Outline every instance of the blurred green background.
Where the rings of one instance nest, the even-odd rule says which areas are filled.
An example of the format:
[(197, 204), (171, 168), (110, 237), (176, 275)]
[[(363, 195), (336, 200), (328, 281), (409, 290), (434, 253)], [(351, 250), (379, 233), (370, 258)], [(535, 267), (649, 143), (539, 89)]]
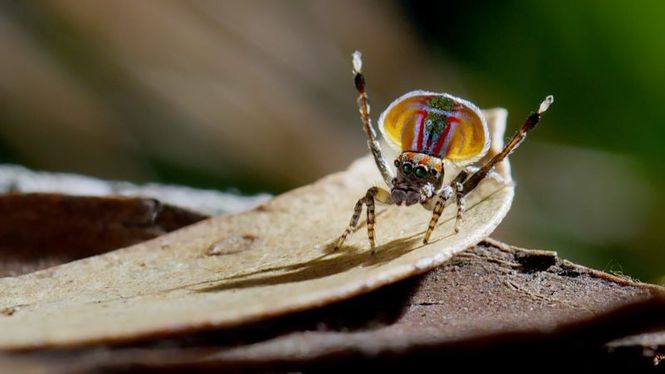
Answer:
[(655, 282), (665, 281), (665, 198), (662, 193), (665, 182), (665, 121), (661, 103), (665, 102), (665, 3), (653, 0), (632, 7), (621, 1), (551, 2), (496, 1), (459, 2), (401, 1), (269, 1), (89, 1), (67, 0), (32, 2), (2, 0), (0, 4), (0, 161), (42, 170), (64, 171), (135, 182), (155, 181), (251, 193), (264, 192), (279, 193), (342, 168), (367, 151), (359, 125), (349, 61), (352, 50), (362, 49), (374, 119), (393, 98), (415, 88), (447, 92), (470, 99), (482, 107), (502, 106), (510, 110), (509, 129), (513, 131), (546, 94), (555, 94), (556, 102), (542, 124), (512, 158), (517, 194), (512, 212), (493, 236), (519, 246), (557, 250), (562, 256), (593, 267)]

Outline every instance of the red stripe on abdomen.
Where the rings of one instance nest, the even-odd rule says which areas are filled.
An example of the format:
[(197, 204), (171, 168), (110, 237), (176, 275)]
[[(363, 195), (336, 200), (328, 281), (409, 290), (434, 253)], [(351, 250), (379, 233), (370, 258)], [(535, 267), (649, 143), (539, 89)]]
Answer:
[(420, 119), (418, 124), (417, 125), (416, 140), (417, 138), (417, 149), (414, 150), (419, 152), (422, 151), (423, 147), (424, 124), (425, 119), (427, 116), (427, 112), (423, 110), (419, 111), (418, 110), (419, 117)]
[(448, 123), (445, 127), (435, 146), (432, 150), (432, 154), (435, 155), (441, 156), (447, 152), (441, 148), (445, 147), (448, 148), (450, 141), (447, 139), (454, 134), (452, 132), (457, 125), (458, 124), (458, 120), (454, 118), (450, 117), (448, 119)]

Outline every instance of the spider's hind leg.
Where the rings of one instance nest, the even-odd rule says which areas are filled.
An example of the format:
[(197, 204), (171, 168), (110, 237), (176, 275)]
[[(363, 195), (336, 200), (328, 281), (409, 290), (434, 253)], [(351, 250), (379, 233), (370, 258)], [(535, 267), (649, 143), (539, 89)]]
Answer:
[(521, 127), (510, 139), (501, 151), (479, 168), (479, 170), (469, 176), (463, 183), (464, 196), (471, 191), (487, 176), (490, 174), (495, 166), (509, 156), (525, 139), (528, 132), (534, 128), (539, 123), (544, 112), (548, 110), (549, 106), (554, 102), (553, 96), (549, 95), (541, 103), (537, 111), (531, 113), (527, 118)]
[(375, 221), (375, 200), (385, 204), (392, 204), (392, 200), (389, 192), (378, 187), (371, 187), (367, 192), (364, 197), (358, 200), (355, 206), (354, 211), (348, 226), (342, 235), (337, 240), (334, 249), (336, 251), (343, 245), (347, 237), (357, 226), (362, 210), (363, 205), (367, 205), (367, 224), (368, 238), (372, 249), (372, 253), (374, 253), (375, 243), (375, 231), (374, 227)]
[(357, 99), (358, 106), (363, 129), (368, 138), (367, 143), (374, 159), (375, 163), (381, 174), (387, 186), (391, 187), (394, 175), (385, 158), (380, 145), (377, 139), (376, 133), (372, 124), (370, 116), (370, 106), (368, 100), (368, 96), (365, 89), (366, 83), (364, 74), (362, 72), (362, 57), (360, 51), (353, 52), (353, 63), (354, 83), (358, 94)]
[(538, 110), (530, 114), (525, 121), (522, 126), (511, 138), (501, 151), (496, 154), (478, 169), (467, 168), (460, 173), (451, 184), (455, 193), (457, 205), (457, 211), (455, 227), (455, 233), (458, 233), (465, 209), (464, 199), (467, 194), (477, 187), (478, 184), (485, 178), (492, 175), (494, 167), (514, 151), (523, 142), (527, 135), (528, 131), (532, 130), (540, 121), (542, 115), (549, 107), (553, 102), (553, 97), (548, 95), (541, 103)]

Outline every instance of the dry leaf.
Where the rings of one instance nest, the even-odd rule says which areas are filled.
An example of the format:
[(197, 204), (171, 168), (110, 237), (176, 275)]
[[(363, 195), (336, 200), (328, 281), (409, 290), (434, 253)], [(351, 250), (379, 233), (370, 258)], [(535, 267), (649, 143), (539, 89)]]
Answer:
[(106, 180), (74, 174), (34, 171), (21, 166), (13, 165), (0, 165), (0, 192), (17, 193), (32, 193), (73, 195), (78, 198), (89, 197), (96, 197), (119, 198), (117, 195), (134, 198), (158, 199), (163, 205), (170, 205), (207, 215), (237, 213), (255, 207), (269, 198), (267, 194), (262, 194), (251, 196), (242, 196), (234, 193), (209, 190), (196, 189), (189, 187), (173, 185), (163, 185), (151, 183), (143, 184)]
[[(348, 171), (332, 175), (313, 184), (279, 196), (250, 212), (213, 218), (146, 242), (98, 256), (17, 277), (0, 279), (0, 310), (9, 312), (0, 314), (0, 348), (13, 350), (128, 340), (214, 327), (228, 327), (317, 306), (347, 298), (431, 269), (449, 259), (452, 255), (477, 243), (490, 234), (508, 212), (514, 194), (509, 174), (502, 175), (504, 181), (488, 178), (468, 197), (466, 218), (458, 235), (453, 233), (454, 207), (447, 207), (429, 245), (423, 246), (421, 241), (431, 213), (419, 207), (384, 207), (377, 214), (377, 254), (371, 256), (363, 224), (347, 241), (346, 246), (336, 253), (330, 253), (334, 241), (345, 227), (356, 201), (372, 183), (380, 180), (372, 161), (365, 158), (354, 163)], [(504, 137), (493, 131), (495, 151)], [(500, 121), (492, 121), (496, 130), (502, 128)], [(499, 172), (508, 170), (506, 164)]]
[(201, 214), (162, 203), (154, 199), (123, 197), (106, 197), (76, 196), (42, 193), (10, 193), (0, 195), (0, 277), (20, 275), (138, 243), (202, 220), (207, 217)]

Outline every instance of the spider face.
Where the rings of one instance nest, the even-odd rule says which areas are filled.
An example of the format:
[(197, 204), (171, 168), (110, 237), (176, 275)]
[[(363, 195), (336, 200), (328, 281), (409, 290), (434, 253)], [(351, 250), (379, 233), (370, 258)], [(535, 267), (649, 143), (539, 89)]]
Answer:
[(397, 170), (396, 176), (392, 182), (391, 197), (394, 202), (398, 205), (404, 204), (408, 206), (418, 203), (424, 203), (433, 197), (437, 188), (437, 181), (439, 181), (444, 169), (442, 159), (422, 153), (406, 151), (401, 154), (395, 159), (394, 164)]

